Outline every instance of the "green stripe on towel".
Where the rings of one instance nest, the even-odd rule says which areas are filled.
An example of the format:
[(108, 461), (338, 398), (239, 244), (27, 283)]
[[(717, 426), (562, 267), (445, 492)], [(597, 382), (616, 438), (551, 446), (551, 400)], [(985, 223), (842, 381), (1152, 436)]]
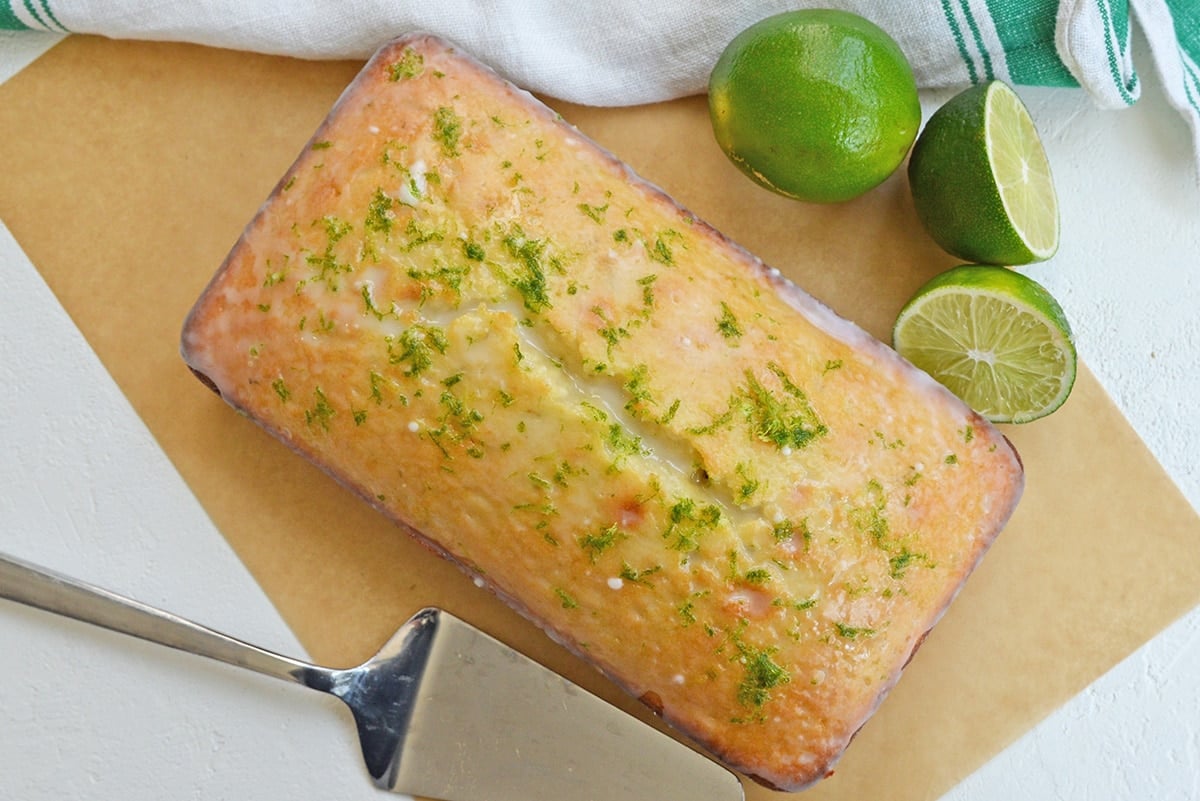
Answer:
[(52, 22), (54, 27), (61, 32), (68, 32), (67, 28), (59, 21), (50, 6), (49, 0), (38, 0), (43, 11), (46, 17)]
[(1197, 65), (1200, 65), (1200, 4), (1193, 0), (1165, 0), (1173, 21), (1175, 37), (1186, 69), (1192, 72), (1193, 78), (1197, 78)]
[(19, 0), (0, 0), (0, 30), (30, 30), (29, 26), (24, 23), (16, 14), (12, 6), (11, 2), (19, 2)]
[[(20, 31), (35, 30), (66, 33), (68, 29), (59, 21), (48, 0), (0, 0), (0, 30), (15, 30)], [(23, 16), (18, 13), (18, 8), (23, 9)]]
[(960, 6), (976, 47), (981, 57), (985, 81), (991, 81), (995, 79), (995, 74), (990, 55), (985, 45), (978, 25), (971, 12), (969, 0), (960, 0)]
[(1180, 51), (1180, 56), (1183, 69), (1183, 83), (1187, 102), (1197, 114), (1200, 114), (1200, 73), (1194, 61), (1191, 61), (1181, 46)]
[(1076, 87), (1078, 83), (1058, 57), (1055, 44), (1057, 6), (1052, 3), (1033, 3), (1022, 0), (987, 0), (988, 9), (1005, 53), (1009, 73), (1014, 83), (1043, 86)]
[(966, 67), (969, 79), (972, 84), (979, 83), (978, 73), (971, 57), (967, 49), (965, 40), (949, 0), (941, 0), (942, 9), (951, 31), (960, 55)]
[[(1124, 54), (1124, 49), (1118, 39), (1120, 33), (1114, 21), (1114, 15), (1107, 0), (1096, 0), (1096, 4), (1106, 29), (1105, 34), (1105, 46), (1109, 70), (1114, 86), (1126, 104), (1131, 105), (1135, 102), (1138, 83), (1137, 74), (1132, 74), (1127, 83), (1122, 73), (1122, 63), (1117, 59)], [(1117, 15), (1126, 17), (1122, 26), (1128, 33), (1128, 9), (1123, 0), (1118, 0), (1121, 13)]]

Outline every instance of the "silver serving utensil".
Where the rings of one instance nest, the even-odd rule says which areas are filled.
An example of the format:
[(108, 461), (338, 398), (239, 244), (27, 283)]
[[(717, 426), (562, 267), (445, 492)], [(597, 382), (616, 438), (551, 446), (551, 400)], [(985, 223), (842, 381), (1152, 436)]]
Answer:
[(323, 691), (342, 699), (353, 713), (368, 771), (381, 789), (453, 801), (529, 801), (540, 799), (583, 801), (737, 801), (743, 798), (742, 786), (732, 773), (440, 609), (425, 609), (407, 621), (373, 658), (356, 668), (330, 669), (272, 653), (187, 620), (88, 584), (0, 554), (0, 597)]

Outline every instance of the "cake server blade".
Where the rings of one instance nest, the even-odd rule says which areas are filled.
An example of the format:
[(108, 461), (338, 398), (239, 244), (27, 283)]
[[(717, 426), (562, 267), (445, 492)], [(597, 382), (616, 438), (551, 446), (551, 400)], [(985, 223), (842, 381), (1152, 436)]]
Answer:
[(590, 799), (594, 801), (742, 799), (741, 785), (730, 772), (460, 620), (439, 611), (428, 647), (428, 661), (420, 679), (413, 711), (395, 769), (394, 788), (435, 798), (507, 801), (538, 799)]
[(333, 694), (347, 704), (355, 720), (368, 772), (379, 788), (452, 801), (740, 801), (744, 793), (736, 776), (689, 748), (568, 681), (465, 622), (440, 609), (426, 608), (409, 619), (376, 655), (358, 667), (343, 669), (322, 667), (267, 651), (183, 618), (64, 575), (0, 554), (0, 597)]

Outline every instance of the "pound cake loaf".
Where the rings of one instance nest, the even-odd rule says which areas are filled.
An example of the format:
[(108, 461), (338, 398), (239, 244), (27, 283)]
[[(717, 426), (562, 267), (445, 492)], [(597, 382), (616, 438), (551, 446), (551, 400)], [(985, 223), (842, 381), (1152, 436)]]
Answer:
[(799, 790), (824, 776), (881, 700), (1008, 518), (1024, 485), (1019, 457), (1000, 433), (890, 349), (835, 314), (683, 209), (531, 97), (440, 39), (413, 35), (388, 44), (365, 66), (237, 243), (186, 321), (181, 346), (187, 364), (224, 398), (481, 582), (727, 764), (774, 788)]

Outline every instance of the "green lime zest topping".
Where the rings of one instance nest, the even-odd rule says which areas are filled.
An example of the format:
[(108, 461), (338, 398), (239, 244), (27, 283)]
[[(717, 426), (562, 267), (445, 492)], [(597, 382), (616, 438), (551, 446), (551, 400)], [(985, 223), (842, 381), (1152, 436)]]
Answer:
[(737, 340), (744, 334), (736, 318), (727, 304), (723, 300), (720, 304), (722, 312), (720, 316), (717, 320), (717, 329), (722, 336), (728, 340)]
[(761, 487), (761, 482), (751, 474), (749, 466), (744, 463), (738, 463), (734, 470), (743, 482), (736, 488), (735, 499), (739, 505), (748, 503), (750, 499)]
[(419, 76), (424, 70), (424, 56), (411, 47), (407, 47), (402, 53), (400, 58), (389, 66), (389, 80), (394, 82)]
[(391, 231), (394, 215), (392, 211), (393, 199), (380, 188), (376, 188), (368, 207), (367, 215), (364, 221), (364, 228), (369, 231), (385, 234)]
[(698, 504), (693, 498), (680, 498), (669, 509), (669, 525), (662, 535), (670, 548), (679, 551), (692, 551), (699, 547), (700, 538), (706, 533), (714, 529), (721, 522), (722, 514), (720, 508), (713, 504)]
[(617, 467), (625, 456), (647, 455), (649, 452), (644, 446), (640, 437), (629, 432), (620, 423), (613, 423), (609, 425), (606, 441), (608, 448), (617, 458)]
[(618, 574), (620, 578), (626, 581), (648, 587), (654, 586), (648, 577), (662, 571), (662, 565), (656, 565), (645, 569), (637, 570), (627, 563), (623, 562), (621, 571)]
[(643, 288), (643, 306), (648, 310), (654, 306), (654, 298), (653, 285), (658, 277), (655, 273), (639, 278), (637, 283)]
[(683, 235), (673, 229), (664, 229), (655, 233), (653, 243), (650, 243), (644, 234), (638, 233), (645, 245), (647, 254), (651, 260), (670, 266), (675, 266), (675, 256), (674, 247), (683, 243)]
[(448, 157), (458, 157), (461, 153), (459, 147), (462, 131), (462, 120), (454, 109), (448, 106), (442, 106), (435, 111), (433, 122), (433, 138), (441, 145), (442, 153)]
[(803, 391), (793, 383), (779, 365), (771, 364), (767, 367), (779, 380), (785, 393), (783, 398), (778, 397), (760, 383), (753, 373), (746, 371), (747, 385), (743, 395), (742, 411), (755, 439), (774, 444), (778, 448), (802, 448), (815, 439), (827, 433), (828, 429), (821, 422)]
[(737, 701), (743, 707), (760, 710), (769, 700), (774, 689), (791, 681), (788, 671), (774, 660), (777, 649), (773, 647), (753, 648), (740, 641), (737, 644), (738, 655), (736, 659), (744, 666), (744, 676), (737, 689)]
[(602, 223), (604, 218), (605, 213), (609, 207), (609, 203), (602, 206), (591, 205), (584, 203), (579, 203), (576, 208), (586, 216), (598, 224)]
[(471, 269), (469, 265), (439, 265), (431, 269), (422, 271), (412, 267), (406, 274), (420, 284), (420, 293), (419, 304), (423, 304), (430, 298), (446, 292), (452, 293), (456, 302), (461, 296), (461, 288), (462, 282), (469, 274)]
[(328, 431), (330, 422), (337, 412), (329, 402), (321, 387), (315, 387), (314, 392), (315, 403), (313, 408), (305, 410), (305, 422), (310, 426), (318, 426), (323, 430)]
[(554, 591), (564, 609), (574, 609), (579, 606), (578, 601), (565, 590), (561, 588), (555, 588)]
[(331, 291), (336, 291), (339, 286), (337, 279), (338, 274), (351, 272), (352, 268), (350, 264), (339, 261), (334, 249), (340, 241), (353, 231), (353, 225), (330, 215), (314, 221), (313, 226), (323, 226), (327, 237), (325, 249), (321, 254), (309, 253), (306, 257), (306, 262), (314, 267), (317, 271), (315, 279), (324, 282)]
[(892, 578), (899, 580), (904, 578), (909, 567), (915, 564), (930, 565), (929, 557), (925, 554), (912, 552), (906, 546), (902, 546), (899, 552), (889, 558), (889, 573)]
[(867, 627), (852, 626), (838, 620), (835, 625), (838, 636), (850, 640), (856, 640), (862, 637), (864, 638), (873, 636), (877, 633), (875, 629)]
[(602, 554), (609, 550), (626, 537), (617, 524), (613, 523), (607, 527), (598, 531), (584, 534), (578, 538), (578, 545), (587, 552), (590, 560), (595, 563)]
[(452, 376), (442, 382), (448, 389), (440, 394), (439, 403), (443, 410), (438, 420), (438, 427), (429, 430), (428, 435), (447, 458), (450, 454), (443, 441), (462, 446), (466, 454), (474, 458), (481, 458), (484, 454), (483, 446), (474, 436), (475, 431), (484, 418), (483, 414), (477, 410), (469, 407), (462, 399), (449, 390), (457, 381), (458, 376)]
[(474, 261), (484, 261), (486, 254), (482, 246), (477, 243), (470, 241), (466, 241), (463, 246), (464, 254), (467, 259)]
[(547, 242), (544, 238), (540, 240), (527, 237), (520, 226), (513, 226), (511, 232), (504, 238), (503, 243), (509, 255), (517, 261), (518, 269), (508, 277), (508, 283), (521, 294), (525, 308), (535, 313), (547, 310), (551, 307), (548, 291), (546, 272), (543, 263)]
[(432, 365), (434, 352), (444, 354), (449, 344), (442, 329), (433, 325), (415, 324), (397, 336), (388, 338), (387, 342), (390, 364), (407, 364), (406, 375), (416, 376)]
[(655, 403), (647, 385), (649, 381), (649, 370), (646, 364), (639, 364), (631, 371), (629, 380), (624, 384), (624, 388), (629, 397), (629, 399), (624, 408), (631, 413), (639, 416), (644, 413), (646, 405)]
[(866, 502), (862, 504), (853, 506), (849, 509), (847, 517), (849, 521), (858, 531), (869, 534), (873, 541), (879, 545), (883, 545), (889, 533), (889, 522), (885, 513), (886, 507), (886, 498), (882, 485), (877, 481), (873, 479), (867, 482), (866, 489)]

